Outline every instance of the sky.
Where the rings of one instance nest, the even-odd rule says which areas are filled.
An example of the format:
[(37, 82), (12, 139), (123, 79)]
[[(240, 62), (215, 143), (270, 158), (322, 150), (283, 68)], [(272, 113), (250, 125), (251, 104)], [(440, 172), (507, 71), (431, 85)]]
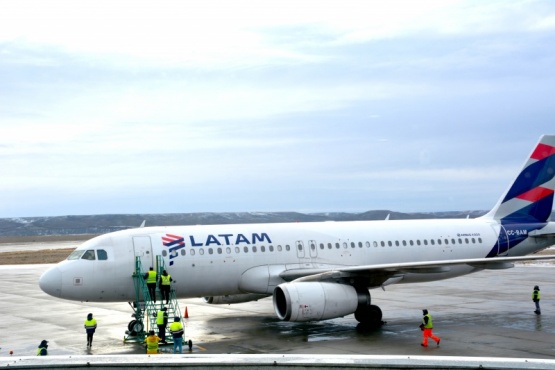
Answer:
[(0, 218), (108, 214), (216, 212), (361, 212), (385, 209), (402, 212), (489, 210), (505, 192), (542, 134), (555, 134), (555, 1), (294, 1), (204, 0), (200, 1), (0, 0)]

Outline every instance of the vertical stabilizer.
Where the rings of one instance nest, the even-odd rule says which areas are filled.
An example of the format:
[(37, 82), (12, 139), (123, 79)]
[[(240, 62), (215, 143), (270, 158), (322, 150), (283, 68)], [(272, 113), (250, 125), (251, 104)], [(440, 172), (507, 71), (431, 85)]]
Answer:
[(550, 218), (552, 210), (555, 186), (555, 135), (543, 135), (534, 149), (517, 177), (514, 181), (505, 195), (501, 198), (493, 209), (483, 217), (488, 217), (508, 223), (547, 222)]

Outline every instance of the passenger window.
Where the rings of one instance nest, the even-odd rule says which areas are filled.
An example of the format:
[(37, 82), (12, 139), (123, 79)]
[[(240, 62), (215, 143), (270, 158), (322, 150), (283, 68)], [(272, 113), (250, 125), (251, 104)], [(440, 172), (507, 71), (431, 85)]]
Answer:
[(186, 254), (186, 250), (185, 249), (181, 249), (181, 255), (185, 256)]
[(351, 242), (351, 248), (355, 248), (355, 243), (353, 242)]
[(336, 249), (339, 249), (340, 248), (340, 244), (338, 243), (334, 244), (336, 245)]
[(105, 250), (99, 249), (97, 252), (98, 260), (106, 260), (108, 259), (107, 252)]
[(236, 246), (235, 249), (235, 253), (238, 254), (240, 253), (240, 248)]
[(286, 245), (285, 247), (286, 251), (290, 251), (290, 245)]
[(167, 251), (166, 250), (162, 250), (162, 256), (166, 257), (167, 255)]
[(378, 245), (377, 241), (374, 241), (373, 243), (374, 247), (378, 247)]
[(328, 249), (332, 249), (332, 243), (328, 243)]
[(260, 249), (261, 252), (265, 252), (265, 246), (261, 246)]
[(269, 251), (272, 252), (274, 251), (274, 249), (273, 245), (270, 245), (269, 247)]
[(482, 239), (480, 238), (478, 238), (478, 242), (481, 243), (482, 243)]
[(381, 241), (381, 246), (384, 247), (385, 247), (385, 242), (383, 241)]
[(423, 244), (425, 245), (429, 245), (428, 244), (427, 240), (423, 240)]
[(323, 250), (325, 248), (323, 243), (320, 243), (320, 249)]
[(199, 254), (202, 255), (204, 255), (204, 249), (202, 248), (199, 249)]
[(398, 248), (399, 244), (399, 241), (395, 241), (395, 244)]
[(391, 245), (393, 245), (391, 241), (388, 241), (388, 246), (391, 247), (393, 246)]
[(190, 251), (190, 255), (193, 256), (195, 255), (195, 249), (191, 249)]
[(255, 253), (257, 252), (257, 247), (255, 246), (252, 247), (252, 252)]
[(283, 246), (279, 245), (277, 247), (278, 252), (281, 252), (282, 251), (282, 247)]
[(231, 248), (230, 247), (226, 247), (226, 252), (227, 254), (231, 254)]
[(220, 254), (222, 254), (222, 248), (218, 247), (217, 249), (217, 253)]
[(81, 258), (81, 259), (90, 260), (95, 260), (95, 255), (94, 250), (87, 250), (83, 255)]
[(407, 246), (407, 244), (405, 240), (403, 240), (402, 243), (403, 246)]
[(248, 253), (248, 248), (246, 245), (244, 248), (244, 252), (247, 253)]

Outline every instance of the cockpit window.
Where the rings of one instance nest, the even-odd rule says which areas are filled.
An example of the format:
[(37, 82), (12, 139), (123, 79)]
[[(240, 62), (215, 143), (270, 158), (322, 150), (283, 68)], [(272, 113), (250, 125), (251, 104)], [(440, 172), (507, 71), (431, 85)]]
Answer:
[(82, 259), (91, 260), (95, 260), (95, 255), (94, 250), (87, 250), (83, 255), (81, 258)]
[(108, 259), (107, 252), (105, 250), (99, 249), (98, 251), (97, 249), (97, 254), (98, 260), (106, 260)]
[(67, 260), (75, 260), (80, 259), (82, 255), (85, 252), (82, 250), (74, 250), (67, 258)]

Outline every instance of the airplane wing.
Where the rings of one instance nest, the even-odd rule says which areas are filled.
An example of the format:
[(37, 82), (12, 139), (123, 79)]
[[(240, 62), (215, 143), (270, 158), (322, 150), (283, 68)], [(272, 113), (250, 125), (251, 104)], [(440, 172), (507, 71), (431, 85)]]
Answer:
[(353, 281), (363, 282), (364, 285), (370, 288), (383, 286), (386, 281), (393, 279), (391, 283), (401, 280), (405, 273), (440, 273), (450, 271), (452, 266), (461, 265), (465, 265), (473, 267), (477, 269), (506, 269), (514, 266), (513, 262), (526, 261), (531, 261), (555, 259), (555, 255), (530, 255), (528, 256), (483, 258), (431, 261), (398, 263), (352, 266), (343, 266), (332, 269), (296, 269), (283, 271), (279, 276), (287, 281), (306, 282), (310, 281), (327, 282), (349, 283)]

